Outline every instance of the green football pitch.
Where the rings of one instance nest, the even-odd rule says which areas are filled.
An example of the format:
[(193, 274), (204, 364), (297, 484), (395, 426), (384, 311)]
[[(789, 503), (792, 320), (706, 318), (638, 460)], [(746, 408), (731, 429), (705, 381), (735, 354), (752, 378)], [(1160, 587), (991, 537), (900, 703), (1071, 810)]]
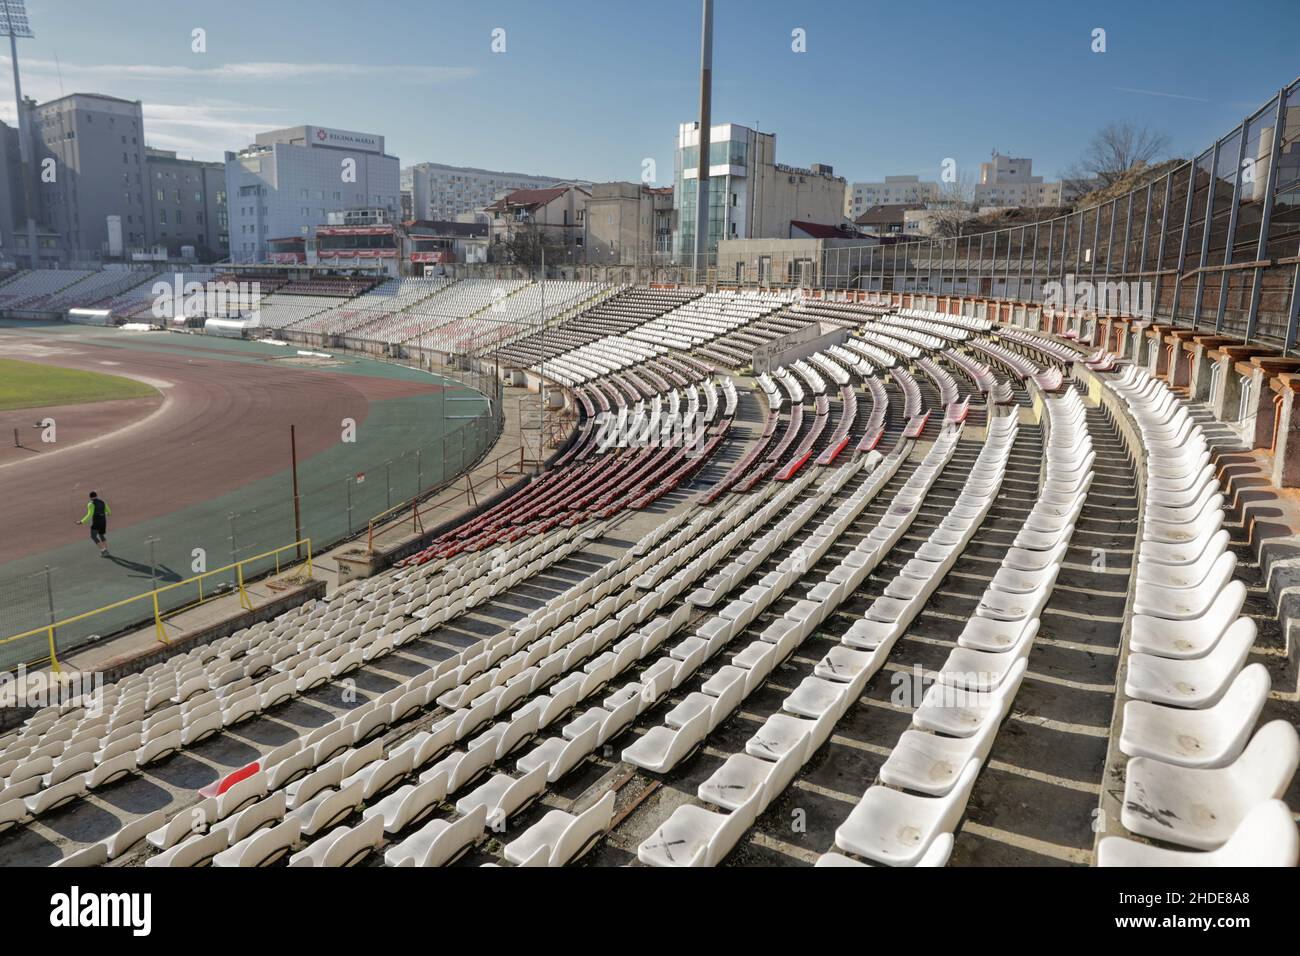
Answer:
[(58, 406), (153, 396), (158, 393), (149, 385), (124, 377), (9, 359), (0, 359), (0, 410)]

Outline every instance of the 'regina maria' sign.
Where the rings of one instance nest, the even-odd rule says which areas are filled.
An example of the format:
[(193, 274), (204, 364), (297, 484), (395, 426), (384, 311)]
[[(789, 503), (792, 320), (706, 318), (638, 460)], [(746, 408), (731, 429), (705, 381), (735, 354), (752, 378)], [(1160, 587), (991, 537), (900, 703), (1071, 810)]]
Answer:
[(314, 145), (344, 148), (379, 153), (383, 147), (382, 137), (375, 135), (323, 127), (308, 127), (307, 134), (309, 142)]

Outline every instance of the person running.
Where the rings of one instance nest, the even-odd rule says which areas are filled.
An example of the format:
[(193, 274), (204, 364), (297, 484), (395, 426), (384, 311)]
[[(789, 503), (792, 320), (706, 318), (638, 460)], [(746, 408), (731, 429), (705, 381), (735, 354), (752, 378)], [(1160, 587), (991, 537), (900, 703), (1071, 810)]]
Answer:
[(102, 557), (109, 557), (109, 551), (106, 538), (107, 528), (107, 517), (111, 514), (111, 510), (105, 501), (99, 498), (96, 492), (91, 490), (85, 516), (76, 523), (84, 525), (89, 520), (91, 527), (90, 534), (92, 540), (99, 548)]

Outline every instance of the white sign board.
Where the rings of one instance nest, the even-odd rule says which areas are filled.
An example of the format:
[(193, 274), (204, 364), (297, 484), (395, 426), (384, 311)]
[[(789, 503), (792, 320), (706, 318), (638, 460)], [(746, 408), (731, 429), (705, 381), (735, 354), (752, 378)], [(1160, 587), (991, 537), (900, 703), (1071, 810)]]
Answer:
[(382, 137), (375, 135), (310, 125), (307, 129), (308, 141), (314, 145), (336, 147), (376, 153), (382, 152)]

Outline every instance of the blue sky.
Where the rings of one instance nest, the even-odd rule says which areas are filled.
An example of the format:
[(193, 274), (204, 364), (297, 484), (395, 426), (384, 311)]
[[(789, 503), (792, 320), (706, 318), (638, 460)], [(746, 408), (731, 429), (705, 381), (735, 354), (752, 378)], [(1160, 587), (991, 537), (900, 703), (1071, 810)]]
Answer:
[[(597, 180), (638, 180), (644, 157), (656, 159), (658, 183), (671, 183), (676, 126), (697, 112), (699, 0), (460, 0), (223, 0), (27, 0), (36, 39), (19, 41), (25, 92), (41, 100), (72, 92), (101, 92), (143, 101), (150, 144), (208, 160), (249, 142), (255, 130), (310, 123), (383, 134), (403, 165), (425, 160)], [(1263, 0), (1245, 7), (1197, 1), (1057, 4), (992, 0), (976, 3), (857, 0), (715, 0), (714, 122), (735, 121), (777, 133), (777, 160), (796, 165), (826, 162), (851, 181), (911, 172), (933, 180), (946, 156), (973, 173), (993, 149), (1034, 158), (1036, 172), (1054, 178), (1099, 127), (1112, 119), (1132, 119), (1165, 132), (1182, 156), (1201, 150), (1300, 72), (1300, 2)], [(13, 119), (8, 62), (0, 86), (0, 118)], [(206, 29), (207, 53), (191, 51), (191, 30)], [(1091, 52), (1092, 30), (1105, 28), (1106, 53)], [(793, 29), (806, 30), (806, 53), (791, 51)], [(505, 53), (491, 52), (493, 29), (505, 29)]]

